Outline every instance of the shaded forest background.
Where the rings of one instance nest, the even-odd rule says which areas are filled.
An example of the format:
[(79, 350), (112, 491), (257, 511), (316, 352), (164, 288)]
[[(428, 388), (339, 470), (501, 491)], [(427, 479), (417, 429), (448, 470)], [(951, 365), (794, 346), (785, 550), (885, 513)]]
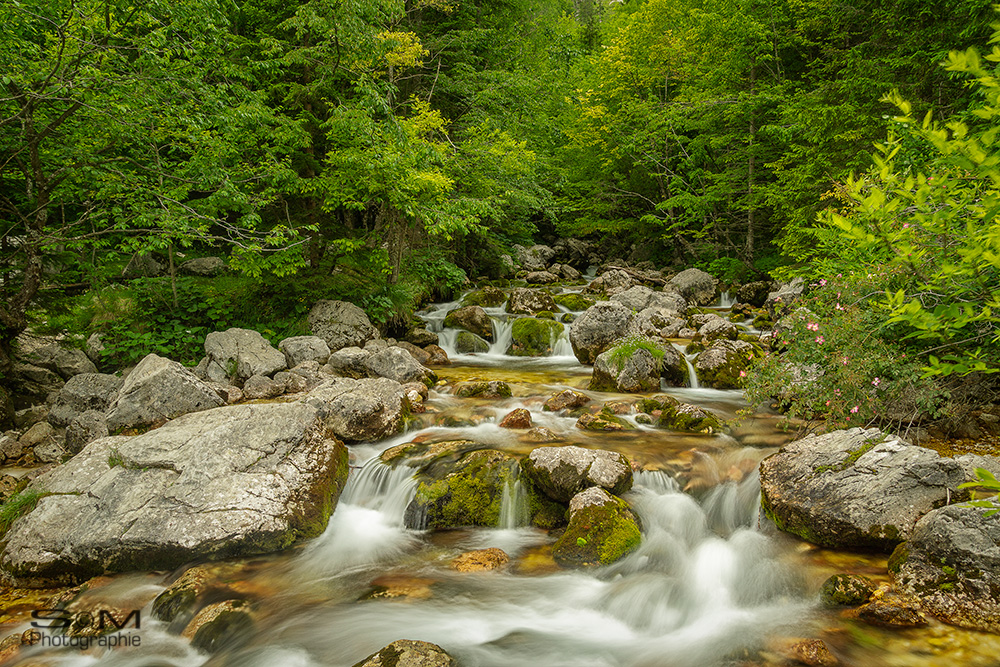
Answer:
[[(876, 142), (891, 143), (892, 173), (927, 171), (944, 149), (926, 138), (937, 122), (992, 123), (981, 111), (991, 101), (978, 60), (941, 67), (951, 50), (988, 45), (995, 13), (988, 1), (860, 0), (850, 5), (829, 0), (641, 0), (603, 4), (587, 0), (184, 0), (21, 0), (0, 6), (0, 91), (0, 373), (9, 372), (15, 338), (30, 324), (43, 331), (103, 332), (110, 361), (123, 364), (152, 351), (192, 362), (207, 331), (245, 325), (275, 339), (300, 333), (304, 315), (317, 298), (349, 298), (390, 332), (426, 300), (447, 297), (470, 279), (507, 277), (512, 246), (576, 236), (597, 242), (610, 257), (680, 269), (695, 265), (730, 283), (852, 268), (820, 261), (855, 246), (866, 256), (852, 260), (863, 273), (871, 245), (885, 246), (879, 233), (856, 242), (843, 224), (834, 243), (816, 217), (825, 210), (848, 215), (873, 189), (849, 177), (869, 170)], [(224, 255), (235, 273), (209, 280), (177, 276), (178, 262), (203, 255)], [(974, 303), (980, 311), (996, 292), (994, 256)], [(139, 257), (166, 265), (167, 277), (143, 278)], [(990, 313), (985, 331), (978, 344), (994, 340)], [(883, 98), (893, 90), (905, 114)], [(892, 293), (904, 309), (913, 295)], [(983, 328), (983, 319), (956, 325)]]

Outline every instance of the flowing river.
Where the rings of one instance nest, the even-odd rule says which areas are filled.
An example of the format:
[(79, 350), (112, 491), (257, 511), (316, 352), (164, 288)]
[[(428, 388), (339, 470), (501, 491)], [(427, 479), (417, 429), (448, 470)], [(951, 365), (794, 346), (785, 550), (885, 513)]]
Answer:
[[(247, 667), (350, 667), (397, 638), (436, 642), (467, 667), (585, 667), (753, 665), (786, 665), (787, 647), (799, 639), (822, 639), (846, 665), (997, 665), (1000, 647), (997, 636), (951, 628), (932, 620), (928, 628), (901, 631), (877, 628), (851, 618), (849, 611), (823, 609), (817, 596), (821, 583), (832, 573), (853, 572), (886, 582), (886, 557), (823, 550), (776, 531), (759, 510), (758, 462), (793, 436), (779, 430), (774, 415), (748, 415), (727, 435), (680, 434), (637, 424), (634, 431), (612, 434), (578, 430), (575, 418), (541, 411), (542, 401), (565, 387), (585, 391), (591, 371), (577, 362), (567, 340), (555, 341), (555, 356), (534, 359), (505, 356), (510, 327), (502, 308), (488, 310), (496, 323), (491, 351), (477, 355), (454, 354), (454, 333), (442, 329), (443, 314), (456, 304), (442, 304), (422, 314), (454, 361), (451, 366), (436, 369), (444, 383), (431, 392), (426, 410), (403, 436), (352, 447), (352, 475), (324, 535), (278, 555), (204, 565), (225, 585), (215, 599), (242, 598), (253, 603), (256, 631), (209, 657), (151, 616), (148, 604), (172, 577), (165, 573), (122, 574), (83, 594), (122, 608), (145, 606), (141, 630), (142, 646), (112, 650), (21, 649), (18, 665), (149, 667), (215, 665)], [(528, 408), (534, 424), (551, 429), (562, 443), (622, 451), (638, 467), (633, 490), (625, 496), (642, 520), (643, 538), (640, 548), (610, 567), (581, 571), (560, 570), (551, 559), (552, 536), (528, 525), (517, 487), (505, 494), (498, 527), (436, 532), (406, 530), (402, 517), (415, 489), (411, 468), (384, 466), (377, 457), (386, 448), (409, 441), (469, 440), (522, 456), (538, 445), (518, 431), (499, 428), (498, 422), (514, 408)], [(699, 388), (663, 388), (666, 393), (732, 420), (745, 405), (741, 392)], [(511, 556), (511, 566), (502, 572), (458, 573), (448, 563), (462, 551), (498, 546)], [(456, 383), (471, 379), (509, 381), (515, 396), (504, 400), (459, 399), (450, 393)], [(598, 402), (635, 397), (591, 393)]]

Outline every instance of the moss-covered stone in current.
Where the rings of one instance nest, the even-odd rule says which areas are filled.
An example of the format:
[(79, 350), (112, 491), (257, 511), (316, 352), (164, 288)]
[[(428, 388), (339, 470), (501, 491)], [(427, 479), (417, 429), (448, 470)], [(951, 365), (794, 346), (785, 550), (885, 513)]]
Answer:
[(495, 287), (487, 286), (471, 292), (464, 297), (461, 302), (461, 306), (467, 306), (496, 307), (502, 305), (507, 299), (507, 295), (501, 290)]
[(479, 354), (489, 352), (490, 345), (487, 341), (473, 333), (464, 330), (457, 333), (455, 343), (455, 351), (460, 354)]
[(421, 529), (445, 529), (466, 526), (487, 526), (494, 527), (498, 525), (504, 489), (516, 479), (518, 468), (515, 458), (496, 450), (478, 450), (463, 457), (451, 472), (441, 479), (427, 479), (420, 481), (414, 498), (406, 510), (405, 521), (407, 527)]
[(624, 500), (608, 495), (609, 501), (603, 504), (596, 504), (581, 508), (572, 513), (566, 530), (553, 547), (553, 558), (562, 567), (571, 568), (590, 567), (612, 564), (638, 547), (642, 538), (638, 520)]
[(550, 356), (553, 351), (555, 342), (564, 330), (564, 325), (553, 320), (533, 317), (523, 317), (515, 320), (512, 325), (512, 344), (506, 352), (513, 356)]
[(576, 293), (566, 293), (553, 296), (553, 299), (556, 304), (571, 311), (577, 312), (581, 312), (586, 310), (595, 304), (595, 301)]

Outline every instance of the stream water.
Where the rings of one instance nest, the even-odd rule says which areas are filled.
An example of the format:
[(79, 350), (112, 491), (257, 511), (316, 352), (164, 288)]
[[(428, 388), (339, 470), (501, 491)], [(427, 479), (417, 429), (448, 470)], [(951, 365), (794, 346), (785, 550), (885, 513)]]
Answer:
[[(18, 665), (154, 667), (204, 665), (318, 667), (350, 666), (396, 639), (420, 639), (441, 645), (464, 666), (625, 667), (785, 664), (782, 648), (800, 638), (821, 638), (846, 665), (996, 665), (1000, 642), (996, 636), (959, 630), (934, 622), (926, 629), (895, 631), (873, 627), (819, 606), (818, 589), (828, 575), (849, 570), (885, 582), (885, 557), (822, 550), (776, 531), (759, 511), (758, 462), (792, 437), (778, 429), (774, 415), (749, 416), (727, 435), (680, 434), (639, 425), (635, 431), (610, 434), (578, 430), (574, 418), (541, 411), (543, 400), (566, 387), (585, 390), (591, 371), (577, 362), (566, 339), (552, 358), (508, 358), (509, 322), (502, 308), (489, 310), (495, 321), (494, 344), (485, 355), (452, 355), (453, 365), (436, 371), (446, 383), (431, 392), (426, 413), (401, 437), (352, 447), (353, 473), (324, 535), (278, 555), (204, 565), (224, 586), (213, 595), (251, 600), (255, 610), (256, 632), (212, 656), (200, 653), (151, 617), (148, 604), (172, 577), (167, 572), (121, 575), (85, 593), (121, 606), (144, 607), (141, 647), (98, 650), (21, 649)], [(501, 417), (519, 406), (529, 410), (534, 424), (547, 427), (564, 443), (623, 451), (640, 469), (627, 498), (643, 522), (643, 540), (639, 549), (610, 567), (586, 571), (560, 570), (549, 555), (554, 539), (543, 530), (528, 527), (522, 495), (516, 487), (505, 493), (499, 526), (431, 533), (405, 529), (402, 516), (416, 486), (410, 468), (384, 466), (376, 457), (388, 447), (413, 440), (438, 441), (466, 438), (488, 447), (524, 455), (536, 446), (521, 432), (497, 427)], [(730, 420), (745, 406), (741, 392), (699, 388), (663, 388), (681, 400), (703, 406)], [(448, 563), (462, 551), (499, 546), (511, 556), (511, 566), (503, 572), (457, 573)], [(502, 401), (459, 399), (450, 392), (455, 383), (473, 378), (508, 381), (515, 395)], [(442, 304), (422, 314), (449, 352), (454, 333), (442, 329), (443, 314), (456, 304)], [(591, 393), (600, 402), (633, 397)]]

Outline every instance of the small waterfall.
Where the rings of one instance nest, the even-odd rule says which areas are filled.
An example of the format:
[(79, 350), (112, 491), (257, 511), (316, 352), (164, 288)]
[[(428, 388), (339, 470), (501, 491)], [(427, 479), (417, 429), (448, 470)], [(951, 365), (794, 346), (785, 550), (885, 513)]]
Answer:
[(513, 482), (505, 485), (502, 496), (498, 524), (498, 528), (505, 530), (510, 530), (528, 526), (530, 522), (530, 517), (527, 492), (518, 476)]
[(496, 314), (486, 311), (491, 316), (493, 332), (493, 341), (490, 345), (489, 354), (494, 355), (506, 355), (512, 343), (512, 339), (513, 319), (505, 317), (505, 311)]
[(569, 336), (570, 325), (565, 325), (563, 330), (552, 343), (552, 356), (557, 357), (574, 357), (575, 355)]
[(689, 381), (688, 386), (693, 389), (698, 389), (700, 386), (696, 369), (692, 361), (697, 358), (697, 354), (686, 354), (686, 346), (681, 346), (677, 344), (673, 346), (677, 349), (685, 363), (688, 371)]
[(718, 307), (722, 309), (731, 309), (735, 302), (735, 296), (732, 296), (729, 291), (723, 291), (720, 296)]

